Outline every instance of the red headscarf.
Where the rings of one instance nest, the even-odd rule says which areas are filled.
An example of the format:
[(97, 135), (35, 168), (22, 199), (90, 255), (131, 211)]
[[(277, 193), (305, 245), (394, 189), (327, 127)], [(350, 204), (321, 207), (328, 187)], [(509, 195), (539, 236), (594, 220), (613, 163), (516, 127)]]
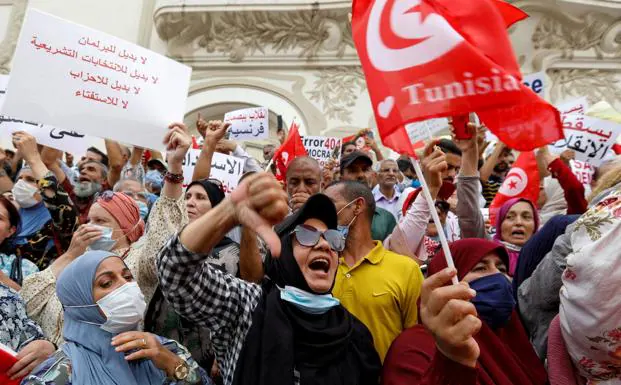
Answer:
[(139, 208), (132, 198), (123, 193), (114, 192), (110, 199), (100, 197), (96, 202), (114, 217), (130, 243), (134, 243), (144, 234), (145, 224), (141, 218)]
[[(547, 384), (547, 374), (545, 369), (531, 345), (516, 311), (514, 311), (510, 321), (506, 326), (494, 331), (484, 323), (479, 333), (474, 337), (479, 345), (481, 353), (479, 359), (479, 384), (507, 385), (514, 384)], [(494, 253), (498, 256), (508, 265), (509, 257), (505, 248), (497, 243), (481, 239), (463, 239), (450, 244), (450, 248), (460, 280), (469, 272), (488, 254)], [(440, 250), (429, 265), (429, 276), (436, 273), (447, 267), (443, 251)]]

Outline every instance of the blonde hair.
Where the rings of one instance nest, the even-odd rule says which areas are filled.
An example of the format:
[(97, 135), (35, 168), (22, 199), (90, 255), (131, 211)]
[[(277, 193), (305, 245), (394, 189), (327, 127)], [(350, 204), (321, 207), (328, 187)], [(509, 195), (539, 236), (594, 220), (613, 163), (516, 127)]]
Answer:
[(620, 183), (621, 183), (621, 159), (617, 159), (606, 166), (610, 167), (599, 179), (596, 185), (588, 199), (589, 203), (596, 197), (604, 191)]

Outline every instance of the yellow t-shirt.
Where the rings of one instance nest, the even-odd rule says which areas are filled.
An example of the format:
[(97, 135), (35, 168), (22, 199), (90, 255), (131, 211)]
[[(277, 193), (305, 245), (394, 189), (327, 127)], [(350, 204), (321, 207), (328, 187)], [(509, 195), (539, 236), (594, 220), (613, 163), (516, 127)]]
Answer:
[(404, 329), (414, 326), (417, 322), (417, 301), (420, 295), (423, 276), (417, 263), (411, 258), (391, 252), (383, 247), (381, 242), (375, 241), (376, 245), (368, 255), (350, 268), (341, 257), (332, 294), (341, 301), (343, 306), (367, 326), (373, 336), (375, 346), (382, 361), (382, 363), (392, 342)]

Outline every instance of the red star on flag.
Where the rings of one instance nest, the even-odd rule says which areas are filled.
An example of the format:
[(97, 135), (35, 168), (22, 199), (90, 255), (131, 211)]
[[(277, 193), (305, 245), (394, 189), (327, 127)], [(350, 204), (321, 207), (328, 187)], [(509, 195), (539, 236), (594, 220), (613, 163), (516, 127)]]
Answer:
[(512, 189), (516, 189), (517, 187), (517, 182), (514, 180), (513, 180), (509, 182), (509, 188)]
[(421, 17), (421, 23), (425, 22), (426, 17), (433, 13), (434, 13), (432, 8), (428, 5), (422, 2), (408, 10), (407, 13), (420, 13)]

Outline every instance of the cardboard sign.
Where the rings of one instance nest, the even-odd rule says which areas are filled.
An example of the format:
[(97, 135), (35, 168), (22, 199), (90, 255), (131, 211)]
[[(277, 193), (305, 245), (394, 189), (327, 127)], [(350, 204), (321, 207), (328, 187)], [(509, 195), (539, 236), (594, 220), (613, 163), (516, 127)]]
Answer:
[(423, 121), (411, 123), (405, 126), (406, 129), (411, 142), (414, 143), (431, 138), (440, 131), (449, 127), (449, 123), (447, 118), (436, 118)]
[(330, 159), (339, 159), (341, 146), (342, 142), (341, 138), (317, 136), (304, 136), (302, 138), (303, 144), (309, 156), (319, 161), (321, 167), (323, 168)]
[(543, 98), (544, 94), (545, 84), (545, 72), (541, 72), (535, 73), (523, 76), (522, 82), (525, 86), (529, 87), (532, 91), (538, 95)]
[[(236, 188), (243, 173), (246, 159), (218, 153), (213, 154), (210, 174), (210, 178), (216, 179), (222, 182), (225, 194), (228, 194)], [(183, 162), (184, 188), (191, 183), (195, 167), (202, 150), (192, 149), (188, 151)]]
[(607, 154), (614, 144), (621, 130), (621, 125), (611, 121), (603, 120), (580, 114), (571, 114), (563, 116), (563, 125), (565, 134), (565, 138), (554, 143), (550, 147), (551, 151), (555, 153), (560, 153), (568, 149), (574, 150), (576, 154), (576, 160), (587, 162), (592, 166), (599, 167)]
[(102, 139), (87, 135), (74, 130), (62, 130), (51, 126), (43, 125), (32, 122), (15, 119), (0, 115), (0, 132), (7, 134), (11, 134), (17, 131), (24, 131), (29, 133), (34, 136), (39, 144), (70, 153), (78, 157), (86, 153), (88, 147), (106, 148)]
[(590, 186), (592, 182), (595, 171), (595, 167), (591, 165), (587, 162), (583, 162), (575, 160), (571, 160), (570, 164), (572, 171), (576, 177), (582, 184), (586, 186)]
[(231, 123), (231, 126), (229, 130), (230, 135), (230, 139), (235, 140), (268, 139), (269, 135), (269, 113), (267, 108), (263, 107), (259, 107), (257, 108), (251, 108), (233, 111), (225, 114), (224, 119), (224, 123)]
[(162, 141), (170, 123), (183, 120), (191, 72), (190, 68), (175, 61), (136, 45), (112, 36), (50, 15), (30, 8), (26, 16), (13, 60), (7, 95), (2, 111), (4, 115), (49, 125), (66, 130), (78, 128), (84, 133), (152, 149), (164, 149)]

